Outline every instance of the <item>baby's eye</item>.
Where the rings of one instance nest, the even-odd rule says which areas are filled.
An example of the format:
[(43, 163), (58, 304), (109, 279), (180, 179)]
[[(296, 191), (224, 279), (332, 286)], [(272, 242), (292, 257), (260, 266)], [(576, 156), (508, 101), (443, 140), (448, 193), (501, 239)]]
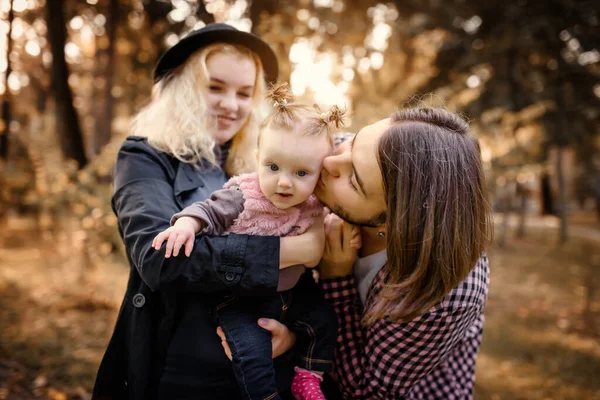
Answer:
[(277, 165), (273, 164), (269, 164), (268, 167), (269, 167), (271, 171), (278, 171), (278, 169), (279, 169)]
[(297, 173), (298, 176), (303, 177), (307, 175), (308, 174), (307, 171), (299, 170)]

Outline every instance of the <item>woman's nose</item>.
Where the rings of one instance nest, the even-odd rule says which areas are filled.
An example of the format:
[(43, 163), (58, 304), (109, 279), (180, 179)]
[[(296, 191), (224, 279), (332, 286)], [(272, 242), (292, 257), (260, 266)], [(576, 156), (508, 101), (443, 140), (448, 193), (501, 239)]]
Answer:
[(223, 109), (227, 111), (237, 111), (238, 106), (237, 101), (235, 94), (225, 94), (222, 98), (219, 105)]

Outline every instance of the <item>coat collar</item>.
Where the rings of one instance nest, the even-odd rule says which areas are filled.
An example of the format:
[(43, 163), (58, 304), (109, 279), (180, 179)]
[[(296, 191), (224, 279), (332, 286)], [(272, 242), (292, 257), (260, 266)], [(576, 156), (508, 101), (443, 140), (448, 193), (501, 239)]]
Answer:
[(174, 186), (174, 195), (179, 198), (182, 193), (201, 187), (205, 187), (205, 180), (215, 178), (225, 181), (226, 179), (226, 175), (223, 169), (225, 160), (228, 154), (230, 143), (230, 141), (219, 147), (216, 150), (217, 161), (222, 164), (220, 169), (206, 161), (201, 161), (199, 169), (196, 164), (191, 164), (179, 161), (178, 164), (175, 175)]
[(174, 183), (174, 195), (179, 198), (182, 193), (204, 187), (206, 184), (210, 184), (213, 179), (219, 181), (219, 187), (227, 178), (225, 172), (221, 169), (213, 166), (206, 162), (198, 169), (193, 165), (179, 161), (176, 172)]
[(179, 196), (183, 193), (194, 189), (198, 187), (203, 187), (204, 184), (200, 176), (201, 171), (197, 169), (192, 165), (188, 163), (179, 162), (176, 172), (174, 183), (174, 192), (175, 196)]

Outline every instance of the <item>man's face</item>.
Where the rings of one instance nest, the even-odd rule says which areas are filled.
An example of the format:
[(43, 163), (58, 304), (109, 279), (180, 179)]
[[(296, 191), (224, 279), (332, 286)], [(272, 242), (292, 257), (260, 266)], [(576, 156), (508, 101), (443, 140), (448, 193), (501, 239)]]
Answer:
[(377, 145), (380, 138), (390, 125), (390, 119), (384, 119), (362, 129), (354, 138), (340, 145), (333, 155), (326, 157), (324, 161), (320, 179), (315, 190), (315, 195), (331, 210), (345, 220), (355, 225), (370, 226), (383, 225), (386, 205), (382, 176), (377, 160)]

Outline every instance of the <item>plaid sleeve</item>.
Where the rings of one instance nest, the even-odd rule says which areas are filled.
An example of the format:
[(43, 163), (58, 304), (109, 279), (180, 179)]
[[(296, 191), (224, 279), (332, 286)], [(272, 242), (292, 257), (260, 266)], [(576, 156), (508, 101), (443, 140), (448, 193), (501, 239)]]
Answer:
[(364, 348), (363, 343), (363, 334), (360, 323), (362, 310), (355, 279), (353, 275), (348, 276), (324, 279), (319, 282), (325, 298), (329, 303), (333, 305), (337, 318), (338, 325), (337, 344), (334, 356), (334, 369), (332, 373), (333, 377), (344, 390), (345, 392), (353, 386), (356, 376), (360, 376), (360, 371), (354, 371), (352, 376), (347, 376), (347, 369), (354, 365), (354, 360), (359, 358), (358, 351)]
[[(344, 364), (345, 374), (354, 372), (351, 398), (370, 398), (399, 399), (412, 389), (414, 385), (427, 375), (450, 355), (454, 347), (466, 334), (468, 329), (475, 321), (480, 312), (476, 307), (462, 307), (455, 309), (448, 309), (426, 314), (408, 323), (397, 324), (384, 321), (379, 321), (367, 330), (365, 347), (354, 351), (361, 356), (351, 360), (354, 365)], [(362, 372), (356, 372), (360, 368)]]
[(358, 293), (354, 276), (348, 274), (348, 276), (332, 278), (322, 279), (319, 282), (324, 294), (324, 297), (332, 304), (336, 305), (351, 303), (358, 299)]
[(325, 280), (321, 285), (327, 298), (334, 306), (338, 319), (338, 346), (335, 356), (335, 375), (345, 399), (399, 399), (405, 397), (415, 385), (449, 357), (459, 341), (463, 340), (469, 329), (478, 319), (482, 312), (483, 305), (476, 300), (479, 288), (468, 279), (428, 312), (407, 323), (394, 323), (382, 319), (367, 329), (360, 325), (362, 312), (353, 276), (331, 280)]

